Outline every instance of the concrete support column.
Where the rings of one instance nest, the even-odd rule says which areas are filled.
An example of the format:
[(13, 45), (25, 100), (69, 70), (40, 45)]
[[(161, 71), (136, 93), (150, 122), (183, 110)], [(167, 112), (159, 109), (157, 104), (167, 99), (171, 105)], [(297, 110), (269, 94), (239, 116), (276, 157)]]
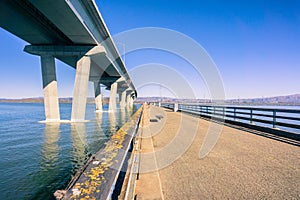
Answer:
[(44, 101), (44, 105), (46, 121), (59, 121), (60, 119), (59, 107), (58, 94), (57, 87), (56, 74), (55, 61), (53, 56), (43, 56), (45, 55), (41, 56), (41, 61), (42, 77), (43, 81)]
[(131, 97), (130, 100), (130, 106), (133, 106), (134, 99)]
[(177, 112), (178, 110), (178, 103), (174, 103), (174, 110), (172, 111)]
[(126, 99), (127, 106), (132, 106), (130, 104), (131, 98), (131, 94), (127, 94)]
[(118, 86), (117, 82), (116, 82), (112, 84), (111, 87), (110, 92), (109, 107), (109, 111), (115, 111), (116, 109), (116, 104), (117, 88), (117, 84)]
[(74, 86), (74, 92), (72, 106), (72, 110), (71, 121), (73, 122), (77, 122), (84, 121), (85, 118), (86, 104), (88, 89), (88, 85), (90, 69), (91, 64), (90, 57), (86, 56), (83, 56), (77, 63), (76, 70), (76, 74)]
[(102, 98), (101, 93), (100, 82), (98, 81), (99, 82), (94, 82), (94, 90), (95, 98), (96, 112), (101, 112), (103, 111), (102, 104)]
[(120, 107), (123, 108), (126, 106), (126, 93), (128, 92), (124, 91), (121, 93)]

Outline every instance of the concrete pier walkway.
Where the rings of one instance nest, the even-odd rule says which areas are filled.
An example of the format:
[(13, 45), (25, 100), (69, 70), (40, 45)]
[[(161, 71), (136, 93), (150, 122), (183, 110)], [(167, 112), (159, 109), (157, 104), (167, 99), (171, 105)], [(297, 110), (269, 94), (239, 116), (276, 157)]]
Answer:
[(136, 184), (136, 190), (137, 199), (300, 199), (300, 148), (292, 145), (243, 131), (224, 126), (217, 143), (211, 152), (203, 159), (199, 159), (199, 151), (210, 125), (213, 123), (196, 117), (181, 113), (177, 113), (150, 105), (148, 110), (149, 114), (149, 123), (145, 123), (142, 132), (140, 174)]

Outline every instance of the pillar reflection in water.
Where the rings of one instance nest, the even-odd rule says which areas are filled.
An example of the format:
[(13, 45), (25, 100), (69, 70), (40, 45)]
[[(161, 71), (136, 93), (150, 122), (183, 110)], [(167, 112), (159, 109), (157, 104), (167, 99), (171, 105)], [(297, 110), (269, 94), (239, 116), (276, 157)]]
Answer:
[(109, 125), (110, 123), (109, 130), (110, 134), (114, 134), (117, 130), (116, 123), (116, 113), (114, 112), (110, 112), (108, 113), (109, 117)]
[(120, 115), (120, 119), (122, 125), (123, 124), (126, 122), (126, 114), (127, 110), (125, 109), (120, 109), (120, 113), (119, 111)]
[(102, 129), (102, 117), (103, 113), (101, 112), (96, 112), (96, 126), (98, 130)]
[[(52, 185), (57, 183), (57, 179), (60, 176), (61, 170), (59, 166), (60, 165), (59, 154), (60, 149), (58, 143), (60, 136), (60, 123), (46, 123), (44, 131), (44, 141), (41, 149), (40, 156), (41, 160), (40, 161), (39, 170), (28, 176), (29, 184), (36, 188), (36, 193), (31, 195), (37, 195), (35, 196), (31, 196), (31, 199), (39, 199), (37, 198), (43, 199), (52, 195), (48, 187), (46, 186)], [(19, 180), (22, 181), (24, 180)]]
[(103, 116), (103, 112), (96, 112), (96, 119), (94, 129), (94, 135), (98, 137), (96, 138), (102, 140), (102, 139), (106, 140), (104, 139), (109, 139), (109, 137), (105, 134), (105, 130), (104, 132), (102, 126)]
[(126, 109), (127, 114), (126, 112), (127, 116), (131, 116), (131, 112), (132, 113), (134, 109), (133, 106), (127, 106)]
[(58, 161), (58, 156), (59, 150), (58, 141), (60, 136), (59, 133), (60, 124), (58, 123), (47, 123), (46, 125), (45, 123), (44, 138), (44, 142), (42, 150), (43, 161), (41, 164), (42, 169), (44, 170), (48, 170), (56, 166), (56, 162)]
[(88, 157), (88, 155), (86, 155), (86, 128), (85, 123), (72, 123), (71, 125), (71, 129), (72, 147), (72, 164), (75, 165), (75, 171), (81, 166), (83, 165), (85, 161)]

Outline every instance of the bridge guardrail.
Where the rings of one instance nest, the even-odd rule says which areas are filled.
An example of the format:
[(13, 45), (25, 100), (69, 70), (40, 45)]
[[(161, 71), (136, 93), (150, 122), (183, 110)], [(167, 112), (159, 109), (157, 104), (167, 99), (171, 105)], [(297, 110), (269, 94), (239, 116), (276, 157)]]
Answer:
[[(223, 121), (239, 125), (246, 125), (246, 127), (265, 131), (273, 133), (278, 133), (282, 136), (294, 139), (300, 140), (300, 110), (292, 109), (268, 108), (264, 108), (244, 106), (234, 106), (212, 105), (188, 104), (178, 103), (178, 111), (184, 112), (192, 114), (199, 115), (200, 117), (211, 118), (215, 120)], [(161, 103), (161, 107), (169, 108), (173, 110), (175, 103)]]
[(88, 160), (86, 164), (79, 170), (70, 182), (66, 189), (67, 190), (57, 190), (54, 195), (58, 199), (79, 199), (83, 198), (92, 199), (111, 199), (115, 188), (117, 183), (117, 180), (122, 169), (126, 159), (129, 154), (135, 137), (139, 128), (141, 118), (143, 111), (142, 106), (132, 117), (129, 121), (120, 128), (111, 138), (107, 143), (105, 148), (100, 150)]

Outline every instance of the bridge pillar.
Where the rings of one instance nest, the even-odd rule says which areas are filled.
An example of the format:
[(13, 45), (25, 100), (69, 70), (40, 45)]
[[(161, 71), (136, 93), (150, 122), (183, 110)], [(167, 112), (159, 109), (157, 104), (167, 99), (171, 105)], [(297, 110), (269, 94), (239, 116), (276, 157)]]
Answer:
[(89, 56), (83, 56), (77, 63), (76, 69), (76, 73), (74, 87), (74, 93), (73, 97), (72, 108), (71, 121), (74, 122), (80, 122), (84, 121), (85, 117), (86, 106), (86, 102), (88, 90), (89, 72), (90, 74), (91, 61)]
[(100, 81), (96, 81), (95, 83), (94, 81), (94, 90), (95, 98), (96, 112), (102, 112), (103, 108), (102, 107), (102, 98), (101, 94)]
[(59, 105), (58, 97), (57, 84), (56, 75), (55, 60), (53, 56), (49, 55), (41, 55), (41, 61), (42, 77), (43, 81), (44, 101), (44, 106), (45, 112), (46, 122), (53, 122), (58, 121), (60, 120)]
[(131, 99), (131, 103), (130, 101), (131, 105), (132, 106), (133, 106), (134, 98), (134, 97), (129, 98)]
[(174, 103), (174, 110), (172, 111), (177, 112), (178, 110), (178, 103)]
[(127, 94), (126, 98), (126, 102), (128, 107), (131, 106), (131, 93), (130, 93), (128, 94)]
[(126, 105), (126, 92), (127, 94), (126, 90), (121, 93), (120, 107), (124, 109)]
[(115, 82), (111, 85), (110, 93), (109, 106), (109, 111), (115, 111), (116, 109), (116, 104), (117, 88), (118, 84), (119, 83)]
[(134, 100), (132, 99), (134, 98), (130, 97), (130, 107), (134, 106), (133, 105)]

